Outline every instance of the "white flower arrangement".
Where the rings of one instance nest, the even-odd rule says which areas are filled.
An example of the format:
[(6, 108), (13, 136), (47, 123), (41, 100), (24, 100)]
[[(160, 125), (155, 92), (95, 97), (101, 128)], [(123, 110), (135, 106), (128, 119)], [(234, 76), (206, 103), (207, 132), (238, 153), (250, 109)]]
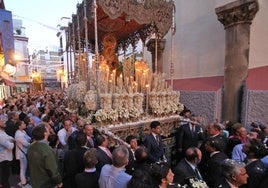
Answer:
[(163, 114), (164, 112), (164, 110), (162, 106), (158, 105), (154, 105), (152, 108), (152, 113), (158, 115), (158, 116)]
[(208, 188), (208, 187), (205, 181), (197, 179), (198, 178), (190, 178), (189, 181), (191, 185), (192, 188)]
[(95, 114), (95, 119), (99, 122), (103, 122), (107, 120), (107, 115), (105, 111), (106, 110), (101, 109), (97, 110), (97, 112)]
[(107, 120), (110, 121), (117, 121), (118, 119), (118, 114), (117, 110), (111, 109), (107, 109), (105, 110), (107, 115)]
[(165, 105), (163, 109), (165, 115), (167, 115), (171, 113), (171, 106), (169, 105)]
[(175, 103), (171, 103), (170, 106), (171, 113), (174, 114), (178, 111), (178, 107)]
[(138, 118), (140, 116), (140, 112), (138, 108), (134, 107), (130, 109), (129, 113), (129, 117), (132, 118)]
[(185, 106), (181, 103), (179, 103), (177, 104), (178, 110), (179, 113), (183, 111), (184, 107)]
[(181, 185), (179, 184), (176, 186), (183, 188), (209, 188), (206, 183), (205, 181), (197, 179), (198, 178), (190, 178), (186, 180), (188, 181), (185, 185)]
[(100, 109), (95, 113), (95, 117), (98, 122), (114, 121), (117, 121), (118, 119), (118, 114), (117, 110), (109, 109)]
[(118, 111), (118, 118), (121, 119), (129, 119), (130, 114), (128, 110), (129, 109), (124, 108), (120, 108)]

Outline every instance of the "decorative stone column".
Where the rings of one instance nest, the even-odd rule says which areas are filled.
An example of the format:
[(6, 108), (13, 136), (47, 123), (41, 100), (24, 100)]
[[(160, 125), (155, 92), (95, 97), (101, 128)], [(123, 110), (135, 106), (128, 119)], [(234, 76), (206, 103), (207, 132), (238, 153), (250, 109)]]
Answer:
[[(157, 39), (157, 72), (159, 73), (163, 73), (163, 54), (165, 47), (166, 40), (164, 39)], [(155, 73), (156, 70), (155, 69), (156, 66), (155, 65), (155, 49), (156, 45), (155, 43), (155, 39), (150, 39), (147, 43), (146, 45), (149, 52), (150, 51), (152, 55), (152, 69)]]
[(225, 56), (224, 79), (224, 85), (223, 108), (223, 120), (229, 120), (233, 122), (241, 122), (241, 107), (243, 86), (247, 77), (248, 73), (249, 50), (250, 36), (250, 24), (258, 10), (258, 4), (257, 0), (238, 0), (215, 9), (219, 20), (224, 26), (226, 31), (225, 42)]

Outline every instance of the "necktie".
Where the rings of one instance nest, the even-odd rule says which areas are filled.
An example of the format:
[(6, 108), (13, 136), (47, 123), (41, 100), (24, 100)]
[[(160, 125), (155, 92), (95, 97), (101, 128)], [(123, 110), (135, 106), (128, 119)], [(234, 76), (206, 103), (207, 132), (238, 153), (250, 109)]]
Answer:
[(94, 143), (92, 138), (90, 137), (88, 140), (90, 144), (91, 147), (94, 147)]
[(195, 130), (195, 125), (192, 125), (192, 131), (194, 134)]
[(201, 180), (203, 180), (201, 175), (197, 167), (196, 167), (194, 171), (195, 171), (196, 177)]
[(105, 148), (105, 151), (107, 155), (111, 158), (112, 158), (112, 155), (109, 149), (107, 148)]
[(159, 135), (156, 135), (156, 139), (158, 146), (160, 143)]

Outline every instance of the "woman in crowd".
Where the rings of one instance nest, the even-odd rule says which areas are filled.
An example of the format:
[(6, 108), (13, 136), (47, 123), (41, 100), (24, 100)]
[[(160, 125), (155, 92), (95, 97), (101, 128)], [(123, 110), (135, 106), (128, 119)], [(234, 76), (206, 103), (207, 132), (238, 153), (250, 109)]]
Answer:
[(173, 182), (174, 175), (171, 169), (167, 163), (161, 162), (160, 163), (156, 163), (152, 164), (151, 169), (151, 176), (153, 181), (153, 185), (154, 183), (155, 187), (164, 188), (170, 187), (171, 185), (175, 187), (176, 186), (172, 184)]
[(28, 136), (24, 129), (26, 128), (26, 123), (25, 125), (24, 121), (18, 120), (15, 124), (15, 125), (17, 128), (17, 130), (15, 134), (16, 152), (16, 159), (20, 161), (20, 183), (24, 188), (27, 184), (26, 172), (27, 168), (27, 158), (26, 156), (27, 150), (30, 145), (31, 138)]

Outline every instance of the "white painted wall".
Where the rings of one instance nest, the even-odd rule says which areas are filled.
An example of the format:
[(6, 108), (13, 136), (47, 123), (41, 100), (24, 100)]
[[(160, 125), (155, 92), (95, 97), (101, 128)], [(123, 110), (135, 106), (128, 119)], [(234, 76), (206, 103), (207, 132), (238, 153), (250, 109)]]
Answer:
[[(225, 31), (223, 25), (217, 20), (217, 16), (214, 9), (234, 1), (232, 0), (176, 0), (176, 28), (177, 28), (174, 41), (175, 45), (174, 46), (173, 59), (175, 66), (174, 79), (178, 79), (202, 77), (221, 76), (224, 74), (225, 42)], [(268, 4), (268, 0), (259, 0), (260, 9), (255, 17), (251, 26), (251, 32), (249, 64), (249, 68), (258, 67), (268, 65)], [(169, 65), (171, 57), (171, 35), (169, 32), (166, 36), (166, 46), (164, 56), (165, 61), (164, 64), (164, 72), (168, 74), (167, 79), (169, 78)]]
[(254, 68), (258, 67), (267, 66), (268, 64), (268, 1), (266, 0), (258, 0), (259, 4), (259, 10), (253, 20), (251, 27), (250, 45), (249, 62), (249, 68)]

